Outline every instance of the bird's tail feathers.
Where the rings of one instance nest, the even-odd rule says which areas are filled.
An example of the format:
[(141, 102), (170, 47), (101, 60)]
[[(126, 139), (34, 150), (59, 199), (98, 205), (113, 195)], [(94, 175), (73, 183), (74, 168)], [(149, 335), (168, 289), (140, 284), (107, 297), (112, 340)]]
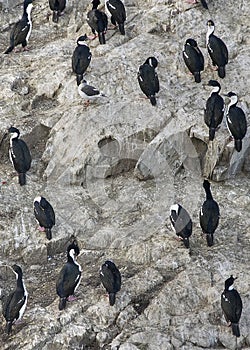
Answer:
[(215, 134), (215, 130), (216, 132), (215, 128), (210, 127), (209, 132), (209, 140), (212, 141), (214, 140)]
[(67, 298), (65, 296), (64, 298), (60, 298), (59, 303), (59, 310), (61, 310), (65, 309), (66, 305)]
[(235, 148), (237, 152), (240, 152), (242, 148), (242, 140), (235, 140)]
[(26, 184), (26, 174), (24, 173), (20, 173), (18, 174), (19, 182), (20, 186), (22, 186)]
[(50, 240), (52, 239), (52, 235), (51, 228), (46, 228), (45, 230), (47, 239)]
[(190, 244), (189, 243), (189, 239), (190, 238), (186, 237), (182, 239), (184, 240), (183, 241), (186, 248), (189, 248)]
[(11, 321), (7, 321), (6, 328), (6, 333), (9, 335), (11, 333), (12, 327), (12, 322)]
[(10, 46), (4, 53), (4, 54), (8, 54), (13, 51), (14, 47), (15, 46)]
[(76, 81), (77, 79), (77, 85), (78, 87), (81, 83), (83, 79), (83, 74), (77, 74)]
[(115, 293), (109, 293), (109, 300), (110, 306), (113, 306), (115, 303)]
[(156, 104), (156, 99), (155, 95), (151, 95), (150, 97), (150, 101), (153, 106), (157, 105)]
[(53, 22), (58, 23), (59, 16), (59, 12), (57, 11), (53, 11), (52, 20)]
[(124, 23), (120, 23), (119, 25), (118, 23), (119, 30), (121, 34), (121, 35), (125, 35), (125, 32)]
[(196, 83), (200, 83), (201, 81), (201, 79), (200, 72), (194, 72), (194, 76), (195, 80)]
[(213, 245), (213, 234), (207, 233), (206, 236), (207, 244), (209, 247)]
[(222, 66), (218, 67), (218, 75), (220, 78), (224, 78), (226, 74), (225, 70), (225, 66)]
[(234, 336), (239, 337), (240, 337), (240, 332), (238, 323), (232, 323), (232, 332)]
[(98, 35), (99, 40), (100, 44), (106, 44), (105, 35), (105, 33), (103, 32), (99, 32)]

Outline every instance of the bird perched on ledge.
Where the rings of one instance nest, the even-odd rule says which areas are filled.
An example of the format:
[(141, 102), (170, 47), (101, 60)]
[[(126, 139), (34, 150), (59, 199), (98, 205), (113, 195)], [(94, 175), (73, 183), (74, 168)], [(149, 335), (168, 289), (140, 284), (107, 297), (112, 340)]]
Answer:
[(212, 87), (212, 91), (206, 103), (206, 107), (204, 111), (204, 120), (209, 129), (209, 141), (213, 141), (215, 136), (215, 132), (218, 127), (221, 123), (223, 119), (224, 113), (224, 102), (223, 98), (219, 95), (220, 89), (221, 91), (221, 86), (218, 81), (214, 80), (210, 80), (207, 85)]
[(228, 62), (228, 50), (224, 42), (219, 38), (213, 34), (215, 29), (215, 25), (213, 21), (209, 20), (207, 23), (208, 28), (206, 36), (206, 41), (207, 49), (212, 61), (212, 65), (218, 69), (218, 75), (220, 78), (224, 78), (226, 74), (225, 67)]
[(101, 97), (108, 97), (96, 88), (88, 84), (86, 80), (83, 80), (81, 84), (78, 87), (78, 92), (81, 97), (86, 100), (85, 104), (87, 105), (85, 106), (89, 106), (91, 100), (95, 100)]
[(60, 298), (59, 303), (59, 310), (65, 309), (67, 301), (72, 301), (76, 299), (74, 294), (80, 283), (81, 279), (81, 270), (82, 272), (81, 266), (77, 263), (76, 258), (80, 252), (77, 242), (73, 241), (67, 248), (67, 263), (63, 267), (60, 272), (56, 285), (56, 289), (57, 293)]
[(200, 72), (204, 70), (204, 58), (202, 53), (198, 47), (197, 43), (194, 39), (190, 38), (188, 39), (187, 39), (183, 49), (183, 58), (186, 65), (189, 70), (193, 75), (196, 83), (200, 83), (201, 79)]
[(179, 240), (183, 240), (183, 242), (186, 248), (189, 248), (189, 239), (192, 233), (192, 221), (189, 214), (188, 213), (182, 206), (178, 204), (175, 204), (170, 207), (170, 220), (173, 227)]
[(237, 106), (238, 100), (238, 99), (237, 95), (233, 92), (229, 92), (226, 96), (230, 97), (230, 102), (227, 108), (226, 118), (227, 124), (228, 129), (234, 140), (236, 152), (240, 152), (242, 148), (242, 141), (246, 134), (247, 130), (247, 124), (246, 117), (244, 112), (241, 108)]
[(31, 15), (32, 7), (33, 7), (32, 0), (25, 0), (23, 4), (23, 15), (21, 19), (15, 24), (10, 33), (10, 45), (8, 49), (3, 53), (8, 54), (16, 47), (16, 46), (21, 44), (24, 50), (28, 49), (27, 48), (28, 41), (31, 33), (32, 27)]
[(121, 288), (121, 275), (118, 269), (115, 264), (112, 261), (108, 260), (101, 266), (100, 273), (100, 278), (103, 285), (109, 295), (109, 302), (112, 307), (115, 303), (115, 300), (116, 294)]
[(20, 187), (26, 184), (26, 172), (30, 169), (31, 163), (31, 157), (29, 149), (27, 145), (23, 140), (19, 139), (20, 131), (16, 128), (11, 126), (8, 130), (11, 136), (10, 139), (10, 146), (9, 151), (10, 159), (12, 163), (14, 168), (17, 171), (18, 175)]
[(49, 241), (52, 237), (51, 229), (55, 224), (55, 214), (53, 208), (49, 202), (43, 197), (39, 196), (34, 199), (34, 212), (36, 219), (38, 222), (40, 226), (41, 230), (42, 230), (46, 232), (46, 236)]
[(111, 14), (111, 22), (114, 26), (118, 25), (119, 30), (121, 34), (121, 35), (125, 35), (124, 23), (126, 20), (126, 12), (125, 7), (122, 1), (120, 0), (106, 0), (106, 5), (108, 9)]
[(152, 105), (155, 106), (156, 104), (156, 95), (159, 91), (159, 81), (157, 73), (155, 70), (158, 65), (158, 60), (154, 57), (148, 57), (144, 63), (144, 64), (139, 67), (139, 70), (137, 74), (137, 78), (139, 83), (139, 85), (143, 93), (149, 98)]
[(3, 306), (3, 315), (6, 321), (6, 331), (9, 335), (10, 334), (12, 329), (12, 325), (20, 320), (22, 317), (26, 308), (28, 294), (23, 281), (22, 277), (23, 275), (21, 267), (17, 265), (12, 265), (12, 269), (16, 276), (16, 287), (15, 291), (11, 292), (7, 298)]
[(91, 28), (94, 35), (94, 37), (89, 37), (89, 39), (95, 39), (96, 37), (96, 31), (98, 36), (100, 45), (101, 44), (105, 44), (106, 43), (105, 34), (107, 30), (108, 24), (108, 18), (106, 14), (98, 9), (98, 7), (100, 4), (100, 0), (93, 0), (92, 3), (92, 10), (88, 12), (87, 17), (87, 22), (88, 24)]
[(237, 290), (233, 289), (233, 284), (237, 277), (235, 278), (231, 275), (225, 282), (225, 287), (223, 292), (221, 295), (221, 305), (225, 318), (228, 323), (228, 325), (232, 327), (232, 332), (234, 336), (239, 337), (240, 337), (239, 321), (241, 316), (242, 310), (242, 301), (240, 295)]
[(91, 61), (92, 54), (86, 42), (87, 38), (88, 39), (86, 34), (82, 36), (80, 36), (77, 40), (77, 46), (74, 51), (72, 57), (72, 68), (73, 72), (77, 75), (77, 85), (79, 86), (83, 78), (83, 75), (87, 69)]

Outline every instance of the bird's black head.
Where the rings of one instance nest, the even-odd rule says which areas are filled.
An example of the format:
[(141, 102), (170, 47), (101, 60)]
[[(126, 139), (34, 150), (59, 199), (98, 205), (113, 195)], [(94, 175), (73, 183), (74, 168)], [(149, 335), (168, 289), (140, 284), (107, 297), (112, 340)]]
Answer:
[(230, 92), (225, 95), (230, 98), (234, 96), (237, 96), (236, 93), (232, 92)]
[(12, 126), (8, 129), (8, 132), (14, 137), (19, 137), (20, 133), (20, 131), (16, 128)]
[(193, 47), (197, 47), (197, 43), (195, 39), (190, 38), (186, 40), (186, 44), (192, 46)]
[(212, 20), (208, 20), (207, 24), (209, 28), (210, 27), (214, 27), (215, 25), (213, 21)]
[(210, 189), (210, 182), (209, 181), (205, 179), (203, 183), (203, 187), (206, 191), (206, 189)]
[(88, 41), (88, 38), (86, 34), (85, 34), (81, 36), (77, 39), (77, 44), (80, 45), (84, 44), (87, 39)]
[(217, 87), (221, 88), (221, 86), (219, 82), (215, 80), (209, 80), (208, 85), (213, 87)]
[(238, 278), (236, 277), (234, 278), (232, 274), (229, 279), (228, 277), (228, 279), (225, 281), (225, 290), (229, 290), (229, 288), (233, 285), (234, 281)]
[(158, 61), (155, 57), (151, 56), (150, 57), (149, 56), (145, 62), (145, 64), (147, 64), (155, 68), (158, 66)]
[(12, 266), (13, 271), (19, 275), (20, 276), (22, 276), (22, 271), (21, 267), (15, 264)]
[(110, 269), (112, 271), (116, 269), (116, 265), (110, 260), (109, 260), (105, 261), (105, 262), (102, 266), (102, 267)]
[(69, 253), (73, 248), (74, 252), (74, 255), (78, 256), (80, 252), (80, 250), (76, 240), (74, 240), (67, 248), (67, 253)]

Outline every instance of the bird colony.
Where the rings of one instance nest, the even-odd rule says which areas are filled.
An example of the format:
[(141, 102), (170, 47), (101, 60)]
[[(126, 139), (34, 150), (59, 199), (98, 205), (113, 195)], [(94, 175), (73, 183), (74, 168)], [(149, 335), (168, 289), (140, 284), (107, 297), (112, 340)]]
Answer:
[(249, 318), (250, 310), (249, 287), (250, 208), (249, 181), (250, 160), (248, 94), (250, 43), (247, 34), (247, 20), (250, 14), (246, 1), (237, 2), (179, 0), (175, 1), (105, 0), (82, 1), (48, 0), (26, 0), (22, 3), (1, 2), (0, 61), (2, 93), (0, 104), (0, 232), (0, 259), (1, 339), (2, 349), (140, 349), (250, 349)]

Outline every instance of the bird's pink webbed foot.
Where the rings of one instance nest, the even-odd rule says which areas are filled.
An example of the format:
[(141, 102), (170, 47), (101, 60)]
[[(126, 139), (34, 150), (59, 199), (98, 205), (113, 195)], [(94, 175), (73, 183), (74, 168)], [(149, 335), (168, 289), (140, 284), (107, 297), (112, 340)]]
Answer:
[(45, 230), (45, 228), (40, 226), (38, 226), (38, 230), (42, 232), (46, 231)]
[(97, 35), (92, 35), (94, 36), (88, 36), (86, 37), (90, 40), (92, 40), (96, 39)]
[(77, 299), (74, 295), (70, 295), (67, 299), (68, 302), (69, 300), (69, 302), (77, 300)]

